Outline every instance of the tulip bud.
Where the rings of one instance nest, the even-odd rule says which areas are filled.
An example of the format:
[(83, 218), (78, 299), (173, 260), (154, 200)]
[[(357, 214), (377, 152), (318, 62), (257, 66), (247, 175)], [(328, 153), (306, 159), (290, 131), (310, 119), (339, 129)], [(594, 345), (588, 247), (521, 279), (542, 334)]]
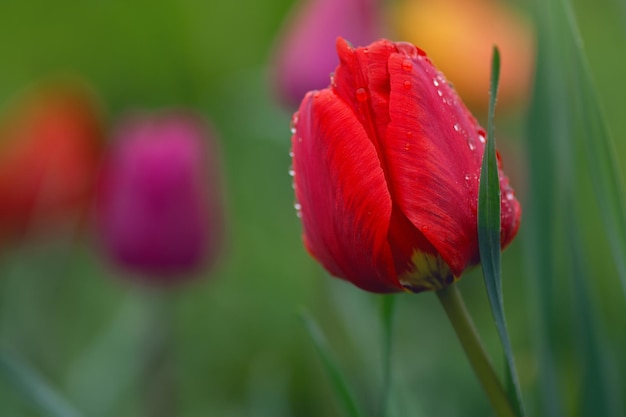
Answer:
[(470, 108), (486, 113), (488, 101), (484, 99), (485, 92), (489, 90), (491, 53), (495, 44), (501, 52), (502, 62), (499, 88), (498, 107), (502, 110), (526, 104), (531, 90), (534, 57), (533, 34), (528, 19), (511, 7), (510, 2), (495, 0), (402, 0), (397, 3), (394, 21), (399, 37), (419, 45), (429, 52), (429, 56), (454, 85), (456, 90)]
[[(423, 51), (410, 44), (381, 40), (360, 48), (353, 48), (342, 38), (336, 43), (340, 62), (329, 88), (307, 93), (293, 118), (292, 161), (298, 214), (302, 221), (305, 247), (332, 275), (347, 280), (368, 291), (380, 292), (437, 290), (457, 280), (466, 269), (480, 261), (477, 232), (478, 185), (486, 135), (443, 76), (434, 66)], [(501, 207), (501, 243), (505, 247), (517, 233), (521, 210), (507, 179), (500, 169)]]
[(99, 112), (91, 95), (77, 84), (61, 83), (38, 88), (9, 108), (0, 124), (0, 238), (18, 237), (26, 233), (37, 232), (54, 228), (69, 220), (77, 218), (90, 200), (93, 182), (100, 155), (102, 132)]
[(307, 0), (298, 4), (288, 20), (288, 24), (281, 36), (273, 74), (279, 97), (287, 104), (297, 106), (306, 92), (326, 86), (330, 72), (334, 69), (338, 62), (333, 50), (333, 46), (337, 37), (341, 36), (350, 39), (358, 45), (364, 45), (378, 38), (380, 29), (377, 19), (378, 13), (376, 0)]
[(175, 281), (209, 265), (215, 257), (221, 237), (221, 218), (217, 176), (218, 172), (215, 137), (199, 117), (185, 113), (165, 113), (158, 116), (141, 115), (130, 118), (119, 128), (104, 163), (99, 185), (96, 212), (97, 224), (103, 247), (112, 261), (120, 267), (136, 274), (145, 281), (166, 283)]

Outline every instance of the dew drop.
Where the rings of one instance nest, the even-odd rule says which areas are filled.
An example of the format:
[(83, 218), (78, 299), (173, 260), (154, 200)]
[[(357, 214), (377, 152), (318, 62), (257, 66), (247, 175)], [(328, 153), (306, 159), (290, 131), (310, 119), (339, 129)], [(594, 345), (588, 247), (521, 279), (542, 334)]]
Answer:
[(437, 87), (440, 85), (437, 79), (433, 79), (433, 84), (436, 88)]
[(291, 177), (294, 177), (295, 175), (295, 171), (291, 166), (288, 172)]
[(413, 64), (411, 60), (407, 59), (405, 59), (401, 64), (402, 69), (406, 71), (411, 71), (413, 67)]
[(292, 134), (295, 134), (297, 129), (297, 125), (299, 120), (299, 113), (297, 112), (293, 114), (293, 115), (290, 122), (290, 130)]
[(461, 130), (461, 126), (457, 123), (455, 123), (454, 126), (454, 130), (458, 132), (462, 131)]
[(302, 205), (300, 203), (296, 202), (294, 205), (294, 209), (296, 210), (296, 214), (298, 218), (302, 217)]
[(397, 42), (396, 45), (398, 52), (402, 53), (407, 56), (414, 58), (418, 57), (419, 53), (418, 49), (412, 44), (407, 42)]
[(486, 144), (486, 139), (484, 135), (483, 134), (479, 134), (478, 138), (480, 142), (484, 144), (485, 142)]
[(407, 80), (403, 83), (405, 89), (410, 89), (411, 87), (411, 81)]
[(510, 201), (512, 201), (514, 199), (514, 195), (513, 191), (509, 190), (507, 190), (505, 194), (506, 199)]
[(291, 152), (290, 150), (289, 155), (292, 159), (295, 155), (296, 154), (292, 151)]
[(471, 177), (469, 174), (466, 174), (464, 177), (466, 181), (469, 181)]
[(406, 137), (408, 138), (412, 138), (413, 136), (413, 132), (411, 131), (407, 131), (406, 133)]
[(474, 138), (470, 136), (468, 136), (467, 141), (468, 146), (471, 151), (472, 149), (472, 151), (476, 149), (476, 144)]
[(410, 149), (410, 144), (408, 141), (405, 146), (405, 151), (409, 151)]
[(423, 232), (427, 232), (429, 229), (430, 228), (426, 225), (424, 225), (421, 227), (421, 231)]
[(365, 89), (366, 88), (360, 88), (356, 89), (355, 94), (356, 99), (361, 102), (363, 102), (367, 100), (368, 99), (368, 95)]
[(443, 94), (441, 90), (437, 90), (437, 94), (438, 94), (440, 98), (441, 96), (442, 98)]

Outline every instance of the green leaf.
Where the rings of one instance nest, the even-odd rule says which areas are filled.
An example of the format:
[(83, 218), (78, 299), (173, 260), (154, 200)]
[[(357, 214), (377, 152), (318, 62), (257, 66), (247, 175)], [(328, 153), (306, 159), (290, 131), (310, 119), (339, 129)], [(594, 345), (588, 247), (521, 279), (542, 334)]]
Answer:
[(304, 324), (306, 329), (310, 336), (316, 350), (324, 366), (326, 371), (330, 378), (336, 395), (343, 405), (347, 416), (354, 417), (362, 417), (363, 415), (357, 405), (350, 391), (349, 386), (338, 366), (329, 346), (325, 336), (313, 318), (306, 312), (302, 310), (300, 317)]
[(53, 417), (78, 417), (81, 415), (71, 406), (32, 368), (25, 362), (10, 353), (5, 349), (0, 348), (0, 375), (4, 375), (9, 382), (26, 397), (28, 401), (39, 408), (43, 415)]
[(500, 206), (501, 202), (494, 132), (494, 114), (499, 80), (500, 64), (500, 58), (498, 49), (494, 48), (492, 63), (492, 72), (488, 120), (488, 138), (483, 157), (479, 187), (478, 216), (478, 231), (479, 245), (483, 274), (490, 304), (502, 346), (506, 357), (508, 384), (514, 388), (513, 395), (510, 399), (517, 413), (521, 417), (525, 415), (512, 349), (509, 338), (505, 319), (501, 283), (501, 254), (500, 235), (501, 225)]

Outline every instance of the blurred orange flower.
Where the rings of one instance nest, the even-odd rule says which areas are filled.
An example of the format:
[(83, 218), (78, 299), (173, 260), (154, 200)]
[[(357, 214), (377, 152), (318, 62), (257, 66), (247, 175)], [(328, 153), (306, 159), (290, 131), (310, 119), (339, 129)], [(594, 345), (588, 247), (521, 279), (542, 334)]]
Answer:
[(495, 44), (500, 50), (502, 59), (498, 103), (500, 109), (515, 108), (526, 103), (529, 97), (534, 60), (534, 43), (532, 30), (529, 23), (522, 14), (511, 8), (506, 2), (494, 0), (400, 0), (397, 6), (392, 13), (392, 22), (399, 38), (418, 45), (428, 53), (432, 60), (446, 76), (469, 107), (479, 113), (487, 110), (492, 49)]

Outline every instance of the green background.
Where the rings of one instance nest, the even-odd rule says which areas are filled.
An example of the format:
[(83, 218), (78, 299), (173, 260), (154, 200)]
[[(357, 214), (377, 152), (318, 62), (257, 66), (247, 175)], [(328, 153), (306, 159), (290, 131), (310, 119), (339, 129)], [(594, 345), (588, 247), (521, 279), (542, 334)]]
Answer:
[[(0, 3), (0, 107), (34, 82), (55, 74), (78, 74), (93, 84), (111, 127), (124, 112), (137, 108), (192, 107), (212, 121), (220, 140), (228, 238), (217, 266), (199, 278), (165, 295), (133, 284), (101, 259), (95, 240), (89, 233), (3, 248), (0, 258), (0, 346), (26, 362), (85, 416), (149, 416), (147, 403), (160, 404), (164, 398), (146, 393), (144, 360), (154, 338), (171, 333), (173, 394), (179, 416), (340, 416), (343, 412), (297, 313), (304, 307), (317, 319), (364, 410), (375, 410), (381, 386), (381, 333), (378, 311), (380, 298), (329, 277), (303, 250), (289, 171), (289, 112), (274, 101), (268, 81), (268, 65), (281, 24), (292, 4), (288, 1), (128, 1), (6, 0)], [(490, 408), (433, 293), (399, 296), (395, 318), (392, 411), (396, 416), (489, 416)], [(574, 3), (591, 68), (622, 165), (626, 156), (624, 107), (626, 62), (626, 18), (618, 1), (581, 1)], [(598, 310), (594, 326), (606, 335), (606, 356), (615, 386), (625, 387), (626, 303), (610, 257), (591, 185), (581, 173), (579, 193), (581, 217), (591, 302)], [(524, 222), (519, 236), (503, 254), (504, 298), (522, 386), (529, 410), (539, 409), (538, 381), (543, 372), (535, 353), (537, 311), (529, 276)], [(577, 330), (576, 305), (569, 299), (572, 291), (558, 268), (554, 293), (556, 363), (566, 415), (583, 415), (576, 404), (583, 385), (573, 342)], [(461, 287), (488, 348), (500, 369), (503, 362), (479, 267), (462, 278)], [(523, 153), (524, 115), (500, 121), (512, 139), (500, 143), (521, 173), (512, 182), (524, 204), (534, 195), (525, 188), (527, 174), (535, 163)], [(9, 378), (0, 377), (0, 416), (44, 416)], [(154, 302), (168, 305), (173, 324), (154, 315)], [(580, 149), (574, 158), (585, 157)]]

